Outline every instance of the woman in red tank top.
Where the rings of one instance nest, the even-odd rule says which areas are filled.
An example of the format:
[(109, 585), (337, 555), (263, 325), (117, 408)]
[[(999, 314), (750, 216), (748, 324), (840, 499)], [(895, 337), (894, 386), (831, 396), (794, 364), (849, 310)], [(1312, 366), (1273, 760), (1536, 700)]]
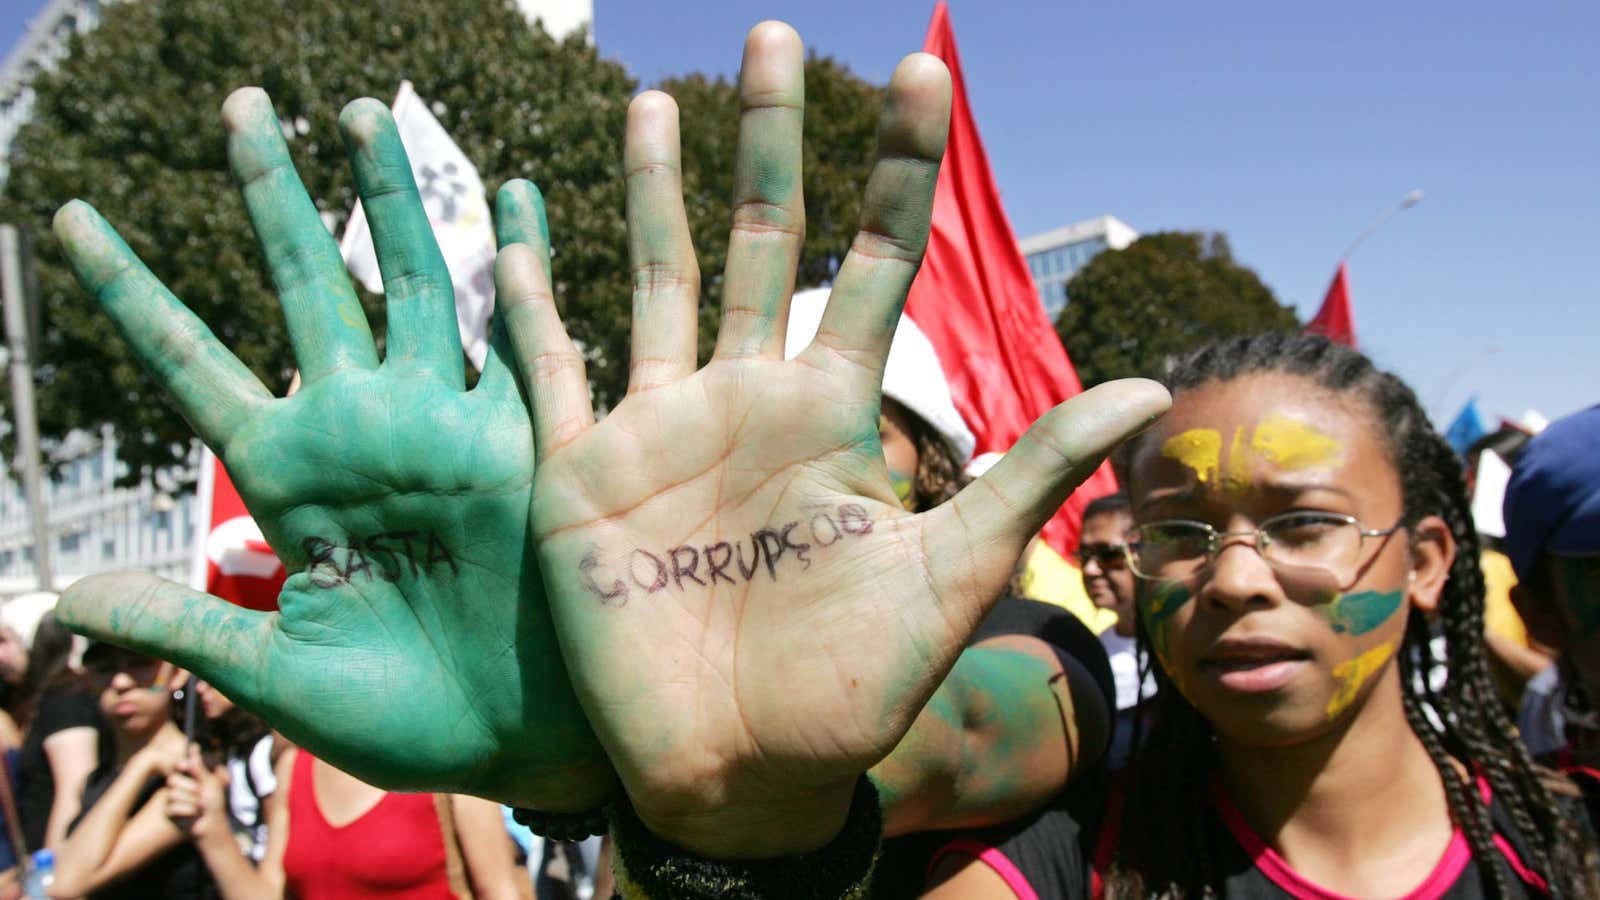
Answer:
[[(268, 800), (268, 846), (259, 869), (253, 867), (235, 843), (227, 822), (223, 779), (192, 762), (169, 780), (169, 816), (192, 820), (190, 835), (219, 883), (230, 886), (229, 896), (260, 900), (364, 900), (369, 897), (390, 900), (519, 900), (518, 879), (528, 877), (515, 866), (512, 844), (496, 804), (482, 799), (452, 795), (445, 800), (456, 835), (446, 836), (436, 795), (390, 793), (371, 787), (300, 750), (291, 750), (276, 764), (280, 788)], [(468, 886), (453, 887), (449, 875), (448, 856), (458, 845)]]

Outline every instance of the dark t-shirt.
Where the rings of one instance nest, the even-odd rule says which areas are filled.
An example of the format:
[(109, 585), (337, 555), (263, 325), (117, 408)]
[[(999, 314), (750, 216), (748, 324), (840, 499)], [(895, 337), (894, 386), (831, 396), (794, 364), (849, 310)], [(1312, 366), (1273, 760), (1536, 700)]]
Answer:
[(48, 689), (40, 699), (36, 715), (23, 743), (18, 761), (19, 788), (16, 803), (26, 843), (30, 850), (42, 847), (55, 792), (55, 784), (44, 746), (45, 739), (61, 731), (77, 727), (93, 727), (99, 736), (98, 767), (104, 767), (108, 757), (109, 743), (95, 698), (87, 692), (72, 688)]
[[(1044, 900), (1063, 900), (1100, 895), (1088, 862), (1095, 854), (1078, 822), (1098, 818), (1090, 808), (1055, 810), (1020, 831), (985, 841), (980, 834), (955, 840), (936, 851), (935, 862), (952, 852), (980, 861), (1005, 880), (1019, 897), (1036, 896)], [(1207, 854), (1223, 884), (1218, 896), (1230, 900), (1328, 900), (1342, 896), (1325, 890), (1298, 874), (1251, 829), (1228, 797), (1221, 790), (1213, 790), (1205, 816)], [(1493, 895), (1493, 875), (1474, 857), (1463, 833), (1457, 830), (1449, 846), (1426, 878), (1407, 896), (1409, 900), (1482, 900)], [(1523, 864), (1515, 829), (1492, 807), (1500, 852), (1491, 864), (1500, 867), (1516, 899), (1547, 896), (1542, 881)]]
[[(220, 894), (200, 854), (191, 842), (184, 841), (151, 861), (129, 877), (89, 895), (89, 900), (145, 900), (149, 898), (171, 898), (175, 900), (217, 900)], [(83, 810), (72, 824), (74, 829), (111, 786), (121, 769), (105, 765), (91, 777), (84, 791)], [(165, 783), (165, 778), (153, 777), (143, 785), (129, 818), (148, 802)]]
[[(875, 900), (896, 900), (921, 896), (936, 854), (953, 844), (1004, 847), (1026, 861), (1043, 889), (1035, 892), (1041, 900), (1088, 897), (1088, 867), (1082, 862), (1087, 851), (1075, 850), (1075, 862), (1059, 853), (1059, 846), (1079, 846), (1084, 811), (1097, 811), (1103, 804), (1106, 775), (1102, 763), (1075, 779), (1046, 810), (991, 829), (926, 832), (888, 839), (875, 870), (873, 887)], [(1114, 680), (1104, 646), (1081, 621), (1061, 607), (1033, 600), (1010, 597), (1003, 598), (979, 626), (968, 646), (993, 637), (1016, 635), (1036, 637), (1052, 647), (1065, 668), (1080, 668), (1091, 676), (1106, 716), (1115, 706)]]

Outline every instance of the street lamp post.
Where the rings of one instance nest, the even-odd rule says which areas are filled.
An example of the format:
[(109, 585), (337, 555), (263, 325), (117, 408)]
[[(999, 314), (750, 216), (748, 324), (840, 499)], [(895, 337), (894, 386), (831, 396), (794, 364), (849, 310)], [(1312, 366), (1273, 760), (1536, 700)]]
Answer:
[(1382, 225), (1395, 215), (1414, 206), (1422, 200), (1423, 192), (1420, 188), (1411, 190), (1394, 205), (1386, 210), (1352, 241), (1340, 257), (1341, 263), (1345, 260)]

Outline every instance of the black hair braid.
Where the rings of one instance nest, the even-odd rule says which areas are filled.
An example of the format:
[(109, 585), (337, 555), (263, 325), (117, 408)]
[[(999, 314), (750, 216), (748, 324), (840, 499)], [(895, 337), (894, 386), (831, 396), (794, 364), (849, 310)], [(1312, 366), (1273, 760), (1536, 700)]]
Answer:
[(1152, 698), (1140, 698), (1136, 717), (1142, 721), (1147, 703), (1153, 706), (1155, 723), (1146, 742), (1136, 735), (1141, 771), (1192, 772), (1198, 777), (1156, 780), (1134, 776), (1121, 780), (1128, 790), (1122, 798), (1121, 822), (1139, 821), (1142, 827), (1120, 829), (1116, 860), (1106, 879), (1107, 900), (1141, 900), (1150, 897), (1178, 900), (1189, 897), (1214, 897), (1221, 891), (1205, 831), (1209, 781), (1203, 774), (1212, 768), (1212, 727), (1181, 696), (1161, 666), (1150, 664), (1149, 644), (1141, 621), (1137, 634), (1145, 669), (1155, 676), (1159, 688)]
[[(1443, 518), (1458, 548), (1440, 600), (1438, 617), (1445, 642), (1448, 677), (1438, 691), (1427, 680), (1432, 632), (1423, 616), (1411, 617), (1398, 660), (1406, 719), (1439, 771), (1454, 822), (1460, 827), (1498, 897), (1511, 897), (1511, 877), (1500, 860), (1492, 818), (1475, 785), (1479, 775), (1488, 782), (1494, 801), (1520, 834), (1524, 863), (1547, 882), (1552, 898), (1600, 896), (1586, 842), (1552, 797), (1541, 769), (1533, 764), (1500, 703), (1486, 661), (1483, 636), (1484, 584), (1479, 562), (1479, 544), (1471, 517), (1459, 459), (1434, 431), (1413, 392), (1400, 379), (1378, 370), (1363, 354), (1316, 336), (1274, 333), (1213, 343), (1174, 363), (1165, 380), (1173, 393), (1262, 371), (1301, 376), (1332, 392), (1356, 394), (1370, 405), (1402, 485), (1405, 524), (1412, 527), (1430, 514)], [(1117, 844), (1117, 863), (1107, 875), (1108, 894), (1120, 897), (1205, 895), (1220, 888), (1208, 868), (1194, 861), (1209, 854), (1202, 839), (1173, 830), (1192, 798), (1206, 802), (1193, 785), (1206, 785), (1212, 756), (1210, 726), (1180, 697), (1157, 665), (1158, 693), (1150, 739), (1130, 766), (1130, 792)], [(1149, 647), (1142, 620), (1139, 627), (1140, 647)], [(1175, 817), (1173, 803), (1181, 798), (1185, 805)]]

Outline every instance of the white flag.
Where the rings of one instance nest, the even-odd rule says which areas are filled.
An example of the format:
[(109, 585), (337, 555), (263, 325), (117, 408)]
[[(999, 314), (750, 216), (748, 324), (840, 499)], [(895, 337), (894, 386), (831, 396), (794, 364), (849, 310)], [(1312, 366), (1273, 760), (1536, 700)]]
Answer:
[[(495, 255), (495, 240), (483, 185), (477, 170), (436, 119), (408, 80), (402, 82), (392, 109), (398, 132), (408, 155), (423, 204), (452, 279), (461, 343), (472, 363), (481, 371), (487, 352), (487, 325), (493, 302), (493, 266)], [(384, 292), (370, 229), (358, 199), (344, 231), (339, 248), (350, 272), (371, 292)]]

